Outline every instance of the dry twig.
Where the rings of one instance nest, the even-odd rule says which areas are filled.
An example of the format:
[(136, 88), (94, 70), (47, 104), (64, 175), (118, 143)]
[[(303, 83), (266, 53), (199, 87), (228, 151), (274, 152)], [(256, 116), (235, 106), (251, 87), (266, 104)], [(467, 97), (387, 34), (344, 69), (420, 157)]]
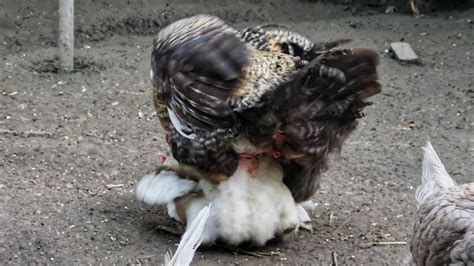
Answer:
[(224, 246), (220, 246), (219, 249), (236, 254), (240, 254), (252, 256), (260, 258), (262, 258), (265, 256), (279, 256), (282, 254), (281, 253), (277, 251), (265, 252), (256, 252), (245, 250), (241, 248), (234, 248), (223, 245)]
[(254, 252), (241, 249), (238, 249), (234, 251), (234, 252), (243, 254), (257, 257), (261, 258), (265, 256), (280, 256), (280, 252), (272, 252), (274, 251), (268, 252)]
[(376, 241), (378, 242), (374, 242), (366, 243), (362, 244), (361, 247), (366, 248), (374, 246), (380, 246), (397, 245), (405, 245), (408, 243), (404, 241), (396, 241), (382, 242)]
[(331, 211), (328, 218), (328, 225), (331, 226), (332, 226), (332, 224), (334, 216), (334, 212)]
[(124, 187), (124, 184), (108, 184), (107, 183), (106, 188), (110, 189), (113, 188)]

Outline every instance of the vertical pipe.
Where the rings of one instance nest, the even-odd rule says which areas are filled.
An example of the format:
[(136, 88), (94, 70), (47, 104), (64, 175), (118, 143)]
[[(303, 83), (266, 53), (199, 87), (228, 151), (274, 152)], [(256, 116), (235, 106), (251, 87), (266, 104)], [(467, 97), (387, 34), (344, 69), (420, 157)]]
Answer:
[(58, 42), (59, 48), (59, 70), (63, 72), (69, 72), (73, 70), (74, 64), (74, 0), (59, 0), (59, 38)]

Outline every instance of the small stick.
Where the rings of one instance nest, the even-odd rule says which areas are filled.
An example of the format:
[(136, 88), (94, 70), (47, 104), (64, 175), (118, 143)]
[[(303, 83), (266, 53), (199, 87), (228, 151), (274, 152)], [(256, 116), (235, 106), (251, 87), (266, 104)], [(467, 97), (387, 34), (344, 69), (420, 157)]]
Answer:
[(259, 253), (247, 251), (239, 249), (240, 250), (234, 251), (237, 253), (248, 255), (260, 258), (263, 258), (263, 255), (259, 254)]
[(391, 245), (405, 245), (408, 243), (404, 241), (390, 241), (388, 242), (373, 242), (362, 244), (362, 247), (382, 246)]
[(286, 25), (271, 23), (267, 23), (269, 24), (263, 24), (256, 27), (254, 28), (257, 30), (263, 29), (266, 28), (279, 28), (288, 29), (290, 28)]
[(338, 266), (337, 255), (337, 253), (336, 252), (332, 252), (332, 261), (331, 266)]
[(237, 249), (235, 252), (243, 254), (257, 257), (262, 258), (264, 256), (280, 256), (280, 252), (272, 252), (274, 251), (268, 252), (254, 252), (241, 249)]
[(328, 218), (328, 225), (331, 226), (332, 226), (333, 219), (334, 217), (334, 213), (331, 211)]
[(105, 186), (108, 188), (108, 189), (120, 187), (124, 187), (124, 184), (109, 184)]
[(249, 251), (239, 248), (235, 249), (224, 245), (218, 248), (221, 249), (225, 251), (231, 252), (235, 254), (239, 254), (248, 255), (260, 258), (262, 258), (265, 256), (280, 256), (280, 252), (276, 252), (272, 251), (267, 253), (263, 252), (255, 252)]

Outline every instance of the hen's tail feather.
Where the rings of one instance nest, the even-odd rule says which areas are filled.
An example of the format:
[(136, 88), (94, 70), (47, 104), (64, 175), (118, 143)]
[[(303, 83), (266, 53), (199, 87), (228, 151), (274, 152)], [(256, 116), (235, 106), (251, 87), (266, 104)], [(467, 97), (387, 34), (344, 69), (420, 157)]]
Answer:
[(299, 72), (295, 73), (289, 83), (285, 85), (283, 89), (278, 91), (281, 95), (276, 96), (274, 104), (278, 106), (283, 106), (283, 109), (292, 108), (306, 104), (310, 104), (313, 100), (324, 102), (329, 105), (329, 104), (349, 98), (351, 103), (355, 101), (361, 101), (380, 92), (382, 87), (377, 81), (378, 77), (376, 67), (378, 63), (378, 55), (375, 51), (367, 49), (354, 49), (352, 50), (345, 49), (330, 51), (318, 57), (302, 68)]
[(331, 40), (333, 41), (320, 42), (316, 42), (310, 52), (307, 53), (306, 60), (311, 60), (313, 59), (322, 52), (325, 52), (329, 50), (339, 46), (345, 44), (352, 42), (353, 40), (349, 38), (340, 38), (342, 39)]
[(200, 245), (202, 241), (202, 237), (206, 222), (209, 216), (210, 212), (211, 204), (201, 210), (196, 217), (188, 227), (185, 233), (184, 233), (176, 251), (172, 259), (169, 252), (166, 253), (165, 258), (165, 266), (185, 266), (190, 265), (196, 251)]
[[(316, 189), (317, 179), (320, 173), (324, 171), (328, 154), (333, 151), (339, 150), (344, 142), (357, 125), (356, 119), (362, 116), (362, 108), (368, 105), (364, 99), (380, 92), (382, 87), (377, 81), (378, 77), (377, 72), (378, 56), (375, 51), (364, 49), (358, 49), (350, 50), (344, 49), (330, 51), (321, 55), (303, 67), (285, 87), (276, 91), (282, 95), (276, 95), (274, 105), (278, 109), (282, 122), (279, 128), (285, 138), (285, 143), (279, 147), (286, 158), (296, 158), (301, 170), (295, 171), (295, 166), (290, 165), (284, 166), (285, 172), (284, 182), (290, 189), (295, 199), (304, 200), (310, 197)], [(316, 166), (314, 162), (324, 162)]]
[[(367, 49), (355, 49), (351, 50), (338, 50), (330, 53), (322, 58), (321, 63), (328, 67), (339, 69), (343, 72), (345, 76), (346, 84), (338, 90), (330, 91), (326, 92), (331, 95), (329, 99), (341, 99), (356, 94), (361, 94), (365, 89), (369, 88), (374, 93), (368, 93), (371, 94), (380, 92), (380, 86), (376, 81), (378, 77), (376, 70), (376, 66), (378, 65), (379, 61), (377, 53), (375, 51)], [(358, 101), (362, 98), (357, 97)]]
[(446, 170), (440, 159), (436, 153), (430, 142), (427, 142), (426, 146), (422, 148), (424, 152), (424, 157), (422, 165), (422, 172), (421, 185), (417, 188), (415, 196), (418, 207), (431, 195), (443, 189), (446, 189), (458, 185), (450, 176)]
[(171, 171), (163, 170), (158, 173), (145, 175), (138, 183), (136, 191), (136, 197), (141, 201), (147, 204), (154, 205), (165, 205), (176, 198), (185, 195), (195, 188), (196, 183), (190, 180), (184, 179)]

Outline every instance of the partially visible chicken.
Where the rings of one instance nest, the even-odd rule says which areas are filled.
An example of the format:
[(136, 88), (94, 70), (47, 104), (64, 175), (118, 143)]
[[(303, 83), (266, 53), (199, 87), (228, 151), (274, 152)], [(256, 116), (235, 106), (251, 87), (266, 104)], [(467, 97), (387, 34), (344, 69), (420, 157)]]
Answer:
[[(381, 87), (377, 82), (376, 66), (378, 62), (378, 56), (374, 51), (365, 49), (322, 51), (301, 36), (287, 31), (246, 31), (238, 32), (216, 17), (201, 15), (174, 22), (159, 32), (154, 42), (151, 77), (155, 87), (155, 105), (163, 126), (169, 133), (169, 141), (173, 155), (182, 165), (192, 166), (215, 183), (225, 180), (235, 171), (240, 163), (256, 161), (255, 157), (263, 153), (278, 158), (285, 172), (285, 182), (297, 201), (307, 200), (314, 192), (317, 178), (326, 167), (327, 153), (339, 149), (347, 137), (355, 128), (363, 107), (367, 105), (365, 99), (379, 92)], [(260, 151), (256, 154), (238, 154), (229, 143), (238, 136), (243, 136), (252, 142)], [(330, 48), (342, 41), (320, 46)], [(256, 167), (249, 165), (248, 172)]]
[(429, 141), (427, 146), (423, 148), (425, 152), (422, 169), (422, 183), (417, 189), (416, 194), (416, 198), (418, 209), (416, 217), (410, 249), (413, 257), (413, 262), (417, 265), (474, 265), (474, 183), (459, 185), (450, 177)]

